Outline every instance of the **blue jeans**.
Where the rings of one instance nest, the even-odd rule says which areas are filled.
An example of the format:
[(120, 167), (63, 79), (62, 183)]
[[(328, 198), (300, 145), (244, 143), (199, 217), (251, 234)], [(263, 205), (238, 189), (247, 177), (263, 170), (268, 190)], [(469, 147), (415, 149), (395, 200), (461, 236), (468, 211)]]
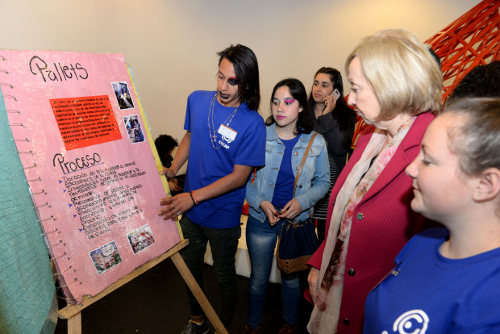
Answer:
[[(189, 239), (189, 245), (181, 250), (180, 254), (189, 269), (202, 290), (204, 290), (202, 272), (207, 243), (209, 240), (214, 263), (213, 268), (214, 274), (220, 288), (221, 296), (221, 305), (220, 320), (225, 327), (228, 327), (231, 319), (233, 317), (237, 299), (237, 282), (235, 266), (235, 257), (239, 239), (241, 235), (241, 229), (240, 225), (232, 228), (223, 229), (209, 228), (192, 223), (184, 214), (180, 222), (184, 238)], [(191, 311), (191, 315), (196, 316), (204, 314), (203, 310), (190, 290), (186, 285), (188, 297), (188, 303)]]
[[(262, 320), (262, 314), (265, 301), (266, 291), (267, 286), (271, 272), (274, 252), (277, 240), (281, 230), (282, 222), (278, 222), (275, 226), (271, 227), (267, 218), (263, 223), (249, 215), (246, 230), (246, 240), (251, 263), (251, 272), (248, 291), (248, 305), (247, 322), (252, 328), (256, 329)], [(286, 322), (293, 325), (297, 322), (297, 311), (300, 293), (299, 273), (287, 274), (281, 271), (281, 276), (282, 282), (281, 289), (283, 308), (283, 317)]]

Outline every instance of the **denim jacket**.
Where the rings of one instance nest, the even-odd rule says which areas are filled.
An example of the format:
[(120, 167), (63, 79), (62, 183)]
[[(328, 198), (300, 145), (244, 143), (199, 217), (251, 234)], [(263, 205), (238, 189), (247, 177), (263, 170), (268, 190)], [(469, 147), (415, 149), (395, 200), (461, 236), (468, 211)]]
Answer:
[[(313, 207), (315, 203), (324, 197), (329, 188), (330, 182), (330, 169), (327, 150), (325, 140), (319, 133), (315, 138), (298, 181), (295, 192), (295, 198), (300, 203), (301, 209), (301, 213), (295, 218), (299, 221), (307, 220), (313, 212)], [(276, 133), (276, 124), (273, 124), (267, 128), (265, 162), (265, 166), (257, 170), (255, 179), (253, 184), (249, 181), (247, 185), (246, 194), (246, 199), (249, 204), (249, 214), (263, 223), (267, 217), (260, 207), (261, 203), (265, 200), (272, 202), (274, 190), (284, 151), (285, 151), (285, 146), (278, 137)], [(293, 149), (292, 158), (292, 167), (295, 177), (310, 139), (314, 131), (309, 134), (302, 134)]]

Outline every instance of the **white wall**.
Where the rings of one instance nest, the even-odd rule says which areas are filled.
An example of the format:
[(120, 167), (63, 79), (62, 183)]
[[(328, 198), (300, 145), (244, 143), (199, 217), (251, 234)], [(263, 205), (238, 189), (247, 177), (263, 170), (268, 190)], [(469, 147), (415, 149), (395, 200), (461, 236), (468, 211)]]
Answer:
[(261, 76), (261, 113), (267, 117), (269, 110), (268, 103), (273, 85), (284, 77), (297, 77), (309, 90), (316, 70), (322, 66), (337, 67), (343, 74), (344, 60), (361, 38), (384, 28), (403, 27), (415, 31), (423, 41), (430, 37), (480, 2), (476, 0), (256, 0), (249, 1), (233, 0), (61, 0), (0, 0), (0, 49), (57, 50), (103, 53), (123, 53), (127, 61), (132, 67), (135, 79), (154, 137), (162, 133), (170, 134), (180, 140), (184, 133), (183, 129), (186, 98), (191, 91), (198, 89), (215, 89), (215, 76), (217, 69), (216, 53), (233, 43), (240, 43), (252, 48), (258, 57)]

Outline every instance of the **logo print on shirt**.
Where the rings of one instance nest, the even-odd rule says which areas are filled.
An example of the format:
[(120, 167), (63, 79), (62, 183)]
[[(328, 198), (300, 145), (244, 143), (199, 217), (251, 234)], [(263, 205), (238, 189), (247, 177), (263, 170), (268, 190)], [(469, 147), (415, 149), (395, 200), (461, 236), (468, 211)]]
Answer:
[(225, 136), (222, 136), (222, 139), (228, 143), (228, 144), (232, 142), (233, 140)]
[[(223, 140), (219, 140), (219, 144), (226, 149), (229, 149), (230, 148), (228, 144), (232, 142), (233, 140), (227, 137), (222, 135), (223, 136), (221, 136)], [(225, 143), (226, 141), (227, 143), (227, 144)]]
[[(421, 310), (413, 310), (406, 312), (397, 318), (393, 325), (393, 332), (396, 332), (400, 334), (425, 334), (428, 327), (429, 318), (425, 312)], [(415, 325), (421, 325), (421, 328), (415, 328)], [(380, 334), (388, 334), (388, 331), (384, 331)], [(417, 324), (414, 324), (416, 320)]]

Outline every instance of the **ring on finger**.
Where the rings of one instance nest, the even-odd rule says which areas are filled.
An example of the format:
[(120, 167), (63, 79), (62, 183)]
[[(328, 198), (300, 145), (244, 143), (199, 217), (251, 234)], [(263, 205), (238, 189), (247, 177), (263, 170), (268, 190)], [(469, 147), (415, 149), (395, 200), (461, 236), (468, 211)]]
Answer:
[(177, 215), (180, 215), (180, 213), (177, 208), (174, 207), (175, 212), (176, 210)]

